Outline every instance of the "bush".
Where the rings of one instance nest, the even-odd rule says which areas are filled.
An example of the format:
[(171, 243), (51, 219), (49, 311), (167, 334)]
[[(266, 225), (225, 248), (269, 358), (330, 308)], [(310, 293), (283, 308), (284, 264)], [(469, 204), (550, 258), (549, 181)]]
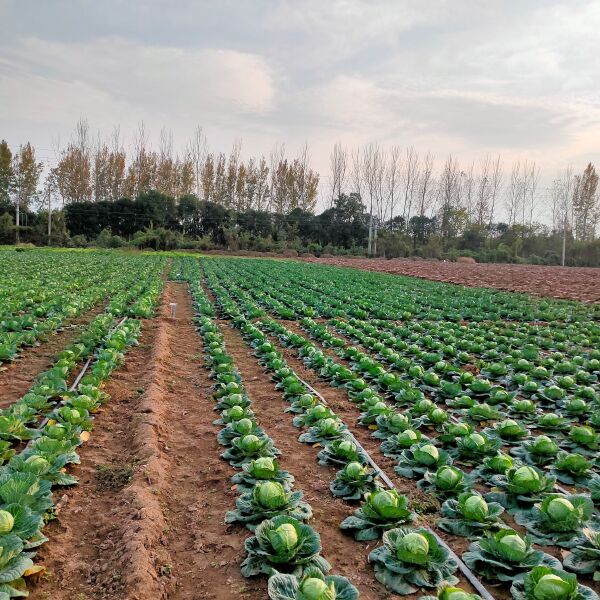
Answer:
[(501, 262), (507, 263), (512, 262), (512, 254), (510, 249), (505, 243), (499, 243), (496, 253), (496, 261)]
[(119, 235), (113, 236), (109, 228), (104, 228), (100, 233), (95, 240), (94, 245), (101, 248), (119, 248), (125, 246), (126, 244), (125, 240)]
[(5, 244), (10, 244), (14, 242), (15, 236), (15, 228), (12, 217), (9, 213), (5, 213), (0, 216), (0, 243)]
[(88, 242), (85, 236), (80, 234), (80, 235), (73, 236), (70, 240), (70, 246), (76, 248), (84, 248), (88, 246)]

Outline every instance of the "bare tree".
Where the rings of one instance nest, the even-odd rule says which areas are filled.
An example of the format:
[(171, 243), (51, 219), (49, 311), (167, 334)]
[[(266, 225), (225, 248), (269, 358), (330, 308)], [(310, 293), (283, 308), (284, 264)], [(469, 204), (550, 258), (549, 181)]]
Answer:
[(540, 175), (540, 171), (535, 162), (533, 162), (530, 167), (527, 178), (527, 192), (526, 199), (528, 224), (531, 228), (533, 225), (534, 213), (537, 202), (537, 190), (539, 183)]
[(285, 158), (285, 144), (280, 144), (276, 143), (273, 147), (269, 155), (270, 167), (270, 172), (269, 209), (273, 211), (273, 203), (277, 204), (279, 209), (283, 209), (285, 202), (285, 198), (283, 198), (284, 190), (284, 183), (283, 174), (281, 166)]
[(174, 144), (172, 131), (162, 127), (160, 134), (158, 154), (155, 175), (153, 185), (157, 190), (171, 196), (176, 196), (178, 184), (177, 180), (178, 178), (176, 160), (173, 153), (173, 146)]
[(201, 191), (200, 199), (204, 199), (206, 201), (214, 201), (215, 181), (215, 161), (213, 153), (207, 153), (204, 160), (200, 173)]
[(106, 200), (111, 197), (110, 192), (110, 175), (109, 171), (110, 151), (107, 143), (101, 140), (99, 133), (93, 151), (93, 198), (96, 202)]
[(351, 175), (352, 183), (355, 191), (363, 198), (364, 186), (364, 177), (363, 158), (360, 146), (352, 150), (351, 157), (352, 164)]
[(412, 146), (406, 149), (404, 161), (402, 163), (402, 183), (404, 199), (404, 203), (402, 215), (405, 223), (409, 222), (412, 205), (418, 178), (419, 166), (419, 156)]
[(523, 190), (525, 186), (522, 176), (521, 163), (518, 161), (512, 164), (509, 183), (506, 195), (506, 209), (508, 224), (510, 226), (516, 224), (523, 196)]
[(108, 170), (107, 179), (108, 191), (110, 199), (115, 201), (122, 197), (123, 191), (126, 167), (126, 154), (120, 138), (120, 129), (116, 126), (113, 130), (110, 142), (110, 150), (108, 162)]
[(389, 211), (389, 218), (390, 222), (393, 220), (398, 202), (399, 196), (399, 191), (401, 180), (401, 158), (400, 154), (401, 150), (398, 146), (392, 146), (389, 152), (384, 174), (385, 180), (385, 186), (386, 206)]
[(447, 159), (442, 170), (439, 181), (439, 195), (441, 204), (440, 211), (441, 222), (440, 226), (443, 239), (449, 239), (457, 235), (462, 224), (461, 203), (461, 172), (457, 161), (450, 155)]
[(206, 163), (206, 159), (208, 152), (207, 138), (203, 131), (202, 127), (198, 125), (195, 129), (192, 137), (188, 144), (188, 152), (192, 166), (195, 185), (195, 193), (198, 198), (202, 198), (205, 191), (202, 182), (202, 173)]
[(470, 223), (477, 220), (476, 207), (476, 183), (474, 169), (474, 161), (470, 165), (466, 171), (461, 171), (461, 184), (462, 188), (461, 193), (462, 199), (466, 212), (468, 222)]
[(575, 187), (575, 180), (571, 165), (557, 176), (553, 183), (551, 191), (552, 207), (552, 213), (554, 229), (562, 233), (562, 258), (561, 263), (564, 267), (566, 259), (566, 242), (568, 231), (572, 228), (573, 202)]
[(364, 187), (369, 199), (369, 236), (368, 251), (371, 255), (376, 253), (377, 243), (377, 225), (382, 219), (383, 203), (382, 188), (383, 190), (384, 164), (384, 156), (381, 149), (378, 144), (372, 143), (364, 147), (362, 154), (362, 179), (364, 182)]
[(234, 142), (228, 159), (227, 166), (225, 189), (225, 206), (232, 208), (235, 206), (235, 200), (238, 174), (240, 162), (241, 146), (241, 140), (237, 139)]
[(494, 218), (497, 201), (498, 196), (502, 187), (504, 174), (500, 155), (498, 155), (496, 159), (492, 164), (491, 175), (490, 194), (491, 192), (489, 211), (489, 219), (488, 223), (491, 227)]
[(339, 141), (334, 144), (333, 150), (330, 155), (330, 178), (331, 192), (329, 204), (330, 209), (333, 206), (335, 199), (341, 196), (345, 189), (348, 167), (348, 152)]
[(254, 206), (256, 210), (263, 211), (268, 209), (269, 203), (269, 168), (266, 160), (264, 156), (262, 156), (256, 167), (255, 172), (255, 180), (256, 184), (255, 195), (255, 201)]
[(426, 212), (431, 206), (433, 199), (433, 195), (435, 192), (435, 184), (433, 176), (434, 156), (427, 152), (422, 161), (422, 165), (419, 174), (419, 180), (417, 185), (418, 197), (417, 195), (418, 205), (418, 216), (424, 217)]
[(490, 203), (492, 189), (491, 180), (492, 163), (490, 155), (488, 153), (480, 159), (479, 170), (476, 181), (476, 189), (475, 200), (473, 210), (473, 221), (479, 225), (483, 225), (488, 220), (490, 211)]

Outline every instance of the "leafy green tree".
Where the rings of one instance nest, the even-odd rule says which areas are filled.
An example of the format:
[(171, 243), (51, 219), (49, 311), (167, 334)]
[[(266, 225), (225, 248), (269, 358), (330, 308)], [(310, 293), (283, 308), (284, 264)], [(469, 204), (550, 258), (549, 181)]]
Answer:
[(41, 162), (37, 162), (36, 158), (35, 151), (31, 144), (27, 143), (25, 146), (21, 146), (19, 152), (13, 158), (13, 164), (12, 168), (14, 173), (12, 191), (14, 197), (16, 212), (15, 218), (16, 232), (16, 242), (19, 243), (20, 214), (22, 209), (28, 210), (33, 200), (37, 197), (39, 179), (43, 166)]
[(0, 143), (0, 211), (4, 212), (9, 210), (10, 205), (10, 194), (14, 175), (12, 161), (12, 153), (6, 141), (3, 139)]

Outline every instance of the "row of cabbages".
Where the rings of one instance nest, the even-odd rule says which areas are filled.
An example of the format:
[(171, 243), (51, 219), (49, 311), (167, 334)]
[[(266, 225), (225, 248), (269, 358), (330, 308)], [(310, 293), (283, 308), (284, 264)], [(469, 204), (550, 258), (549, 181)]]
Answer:
[[(0, 250), (0, 270), (6, 275), (4, 284), (0, 284), (0, 362), (15, 360), (23, 348), (45, 341), (47, 337), (73, 319), (99, 303), (109, 295), (114, 299), (133, 290), (139, 292), (153, 275), (162, 271), (166, 260), (161, 257), (138, 257), (128, 256), (118, 257), (104, 253), (82, 253), (78, 254), (38, 250), (32, 252), (18, 253)], [(141, 304), (133, 307), (132, 316), (140, 316)], [(141, 284), (139, 271), (143, 268), (144, 274)], [(160, 277), (154, 279), (160, 284)]]
[[(520, 469), (518, 463), (513, 465), (511, 456), (498, 454), (498, 449), (490, 446), (497, 445), (497, 441), (488, 445), (484, 436), (474, 432), (472, 427), (464, 423), (446, 423), (443, 418), (440, 424), (435, 422), (440, 412), (444, 416), (444, 411), (431, 405), (431, 401), (425, 398), (415, 398), (412, 404), (417, 408), (422, 408), (418, 404), (430, 403), (421, 415), (414, 415), (422, 419), (422, 423), (415, 422), (411, 419), (407, 424), (405, 419), (403, 424), (399, 422), (404, 415), (400, 415), (394, 411), (391, 418), (392, 427), (399, 426), (395, 432), (385, 430), (385, 426), (379, 419), (386, 418), (391, 415), (380, 414), (381, 410), (391, 412), (377, 392), (369, 389), (365, 382), (360, 380), (361, 375), (366, 378), (371, 374), (367, 371), (355, 374), (350, 370), (339, 365), (334, 365), (320, 352), (299, 336), (293, 339), (293, 333), (289, 341), (298, 348), (301, 355), (303, 355), (308, 364), (323, 376), (329, 379), (337, 385), (342, 385), (349, 388), (354, 395), (354, 399), (360, 404), (364, 412), (361, 421), (368, 426), (371, 418), (370, 425), (382, 430), (383, 435), (394, 433), (394, 442), (398, 441), (401, 446), (400, 451), (405, 453), (409, 462), (415, 457), (409, 453), (420, 433), (419, 425), (442, 427), (445, 425), (448, 429), (447, 433), (452, 440), (456, 442), (463, 437), (467, 438), (461, 444), (463, 451), (462, 455), (458, 458), (461, 462), (473, 449), (473, 458), (479, 462), (484, 458), (477, 455), (482, 446), (479, 442), (483, 441), (484, 450), (491, 450), (490, 462), (485, 465), (492, 467), (489, 471), (499, 468), (501, 472), (508, 471), (510, 466), (514, 466), (513, 470), (500, 482), (497, 477), (495, 483), (501, 484), (505, 482), (509, 488), (504, 496), (506, 500), (514, 499), (519, 502), (526, 495), (532, 496), (529, 509), (536, 499), (530, 492), (526, 487), (538, 488), (538, 492), (548, 485), (548, 480), (533, 467)], [(438, 463), (438, 455), (444, 456), (444, 449), (440, 450), (433, 443), (427, 443), (424, 454), (416, 447), (418, 458), (423, 460), (422, 469), (413, 469), (411, 465), (404, 465), (418, 478), (428, 472), (427, 479), (423, 478), (423, 485), (433, 492), (449, 500), (453, 499), (458, 501), (458, 495), (468, 487), (469, 481), (464, 473), (459, 469), (441, 459), (441, 464)], [(554, 527), (578, 528), (583, 534), (578, 540), (582, 546), (575, 548), (571, 556), (571, 561), (565, 561), (566, 565), (573, 569), (592, 573), (597, 567), (597, 562), (591, 564), (584, 558), (597, 552), (597, 544), (594, 536), (590, 534), (591, 540), (586, 540), (581, 527), (582, 522), (589, 521), (589, 501), (577, 499), (573, 502), (568, 498), (554, 497), (548, 499), (548, 505), (552, 504), (552, 509), (555, 515), (559, 507), (567, 508), (570, 514), (578, 518), (564, 518), (559, 525), (549, 524)], [(239, 316), (242, 311), (253, 317), (260, 316), (260, 311), (249, 294), (240, 291), (236, 286), (240, 281), (233, 282), (226, 277), (215, 278), (214, 271), (208, 271), (209, 279), (225, 313), (231, 317)], [(518, 537), (513, 530), (512, 534), (504, 532), (498, 536), (498, 547), (505, 550), (509, 544), (518, 544), (525, 547), (525, 552), (508, 561), (509, 579), (514, 579), (514, 572), (522, 575), (545, 554), (531, 548), (531, 539), (527, 539), (517, 542)], [(565, 585), (561, 596), (556, 597), (571, 597), (575, 592), (573, 586), (573, 577), (563, 572), (544, 573), (540, 571), (530, 575), (529, 579), (533, 580), (536, 576), (543, 577), (543, 584), (540, 589), (544, 588), (553, 578), (546, 575), (560, 578), (570, 585)], [(468, 497), (463, 497), (461, 507), (468, 505), (472, 508), (475, 503), (481, 507), (485, 505), (493, 504), (494, 500), (487, 501), (480, 497), (476, 496), (467, 504)], [(509, 437), (516, 423), (508, 422), (502, 424), (501, 428)], [(448, 502), (444, 506), (447, 519), (452, 519), (453, 507)], [(493, 567), (497, 557), (492, 550), (487, 559)], [(469, 551), (475, 553), (479, 551), (475, 541)], [(496, 569), (492, 568), (487, 571), (496, 580)], [(488, 512), (497, 513), (497, 506), (492, 506), (491, 512), (488, 505)], [(480, 563), (486, 564), (486, 559), (474, 562), (475, 567)], [(486, 530), (485, 523), (478, 528), (481, 533)], [(272, 298), (265, 305), (277, 305)], [(381, 368), (380, 376), (387, 377), (385, 370)], [(383, 378), (381, 383), (388, 386), (389, 382)], [(514, 593), (518, 595), (519, 591), (515, 586)], [(577, 557), (578, 552), (582, 553), (584, 557)], [(493, 527), (489, 527), (489, 533), (493, 533)], [(264, 298), (268, 293), (256, 297)], [(430, 423), (424, 423), (425, 419), (429, 419)], [(422, 395), (422, 390), (415, 390)], [(372, 365), (365, 365), (367, 369), (371, 367)], [(554, 562), (555, 567), (561, 564)], [(279, 333), (275, 327), (274, 333)], [(523, 558), (534, 561), (529, 562)], [(585, 434), (585, 429), (580, 432)], [(538, 594), (544, 593), (538, 590)], [(342, 345), (347, 344), (342, 341)], [(473, 391), (479, 392), (479, 389)], [(516, 489), (521, 486), (520, 490)]]
[(341, 467), (330, 486), (332, 494), (347, 501), (360, 504), (353, 515), (343, 521), (339, 526), (360, 541), (371, 541), (383, 537), (383, 544), (369, 553), (369, 560), (373, 563), (376, 578), (390, 589), (402, 594), (412, 594), (421, 589), (438, 590), (435, 598), (472, 599), (479, 598), (454, 586), (458, 581), (454, 574), (458, 565), (449, 557), (449, 553), (427, 529), (410, 527), (416, 516), (408, 506), (408, 499), (393, 489), (385, 489), (379, 485), (376, 471), (369, 466), (366, 456), (337, 415), (308, 390), (289, 367), (283, 357), (261, 331), (250, 322), (240, 319), (236, 322), (262, 362), (290, 405), (288, 411), (295, 415), (293, 421), (297, 427), (308, 427), (307, 431), (300, 435), (299, 441), (323, 447), (318, 454), (319, 464)]
[[(54, 501), (52, 495), (52, 487), (76, 484), (78, 480), (64, 471), (67, 464), (80, 463), (76, 448), (87, 439), (92, 428), (92, 414), (109, 398), (101, 389), (102, 384), (121, 363), (127, 346), (136, 342), (141, 324), (137, 320), (128, 319), (109, 332), (97, 350), (91, 367), (73, 392), (66, 392), (65, 378), (78, 362), (96, 347), (98, 334), (105, 320), (98, 318), (87, 332), (70, 348), (63, 351), (53, 369), (41, 377), (28, 394), (12, 408), (13, 413), (26, 420), (45, 411), (50, 405), (50, 399), (60, 396), (64, 400), (49, 412), (47, 424), (38, 429), (27, 429), (26, 437), (12, 438), (5, 428), (3, 435), (4, 441), (32, 439), (23, 451), (12, 456), (0, 469), (0, 600), (27, 596), (25, 577), (41, 571), (43, 567), (34, 565), (35, 549), (48, 540), (41, 532), (47, 521), (53, 518)], [(0, 417), (0, 424), (6, 417)], [(26, 433), (21, 429), (18, 434)], [(8, 452), (5, 447), (5, 459)]]
[[(138, 342), (140, 322), (129, 317), (115, 326), (117, 316), (135, 312), (143, 300), (145, 306), (153, 306), (161, 287), (160, 268), (149, 269), (135, 284), (131, 279), (127, 288), (116, 291), (107, 303), (105, 312), (95, 317), (68, 347), (61, 351), (52, 367), (39, 375), (27, 393), (15, 403), (0, 412), (0, 518), (0, 600), (28, 596), (24, 577), (43, 571), (43, 567), (32, 564), (36, 548), (48, 540), (42, 533), (43, 526), (55, 516), (52, 487), (77, 484), (77, 479), (66, 472), (66, 466), (80, 463), (76, 448), (87, 439), (92, 428), (92, 415), (109, 398), (102, 388), (103, 383), (122, 362), (127, 347)], [(77, 367), (90, 357), (91, 365), (74, 390), (68, 390), (68, 381)], [(16, 448), (23, 443), (28, 443), (18, 454)]]
[[(240, 569), (246, 578), (264, 574), (269, 577), (268, 588), (269, 597), (274, 600), (292, 599), (305, 600), (353, 600), (359, 597), (358, 591), (345, 577), (328, 574), (332, 567), (321, 555), (320, 535), (306, 522), (313, 515), (310, 505), (302, 500), (302, 492), (293, 490), (294, 476), (281, 469), (277, 457), (280, 453), (271, 440), (258, 424), (239, 374), (226, 350), (218, 327), (209, 316), (199, 316), (197, 326), (207, 349), (207, 363), (215, 380), (214, 389), (215, 408), (221, 415), (214, 423), (223, 427), (218, 434), (218, 441), (227, 448), (221, 456), (239, 471), (231, 478), (239, 493), (235, 510), (226, 513), (226, 522), (240, 522), (255, 534), (245, 541), (246, 557)], [(198, 313), (204, 315), (211, 312), (208, 302), (199, 286), (194, 286), (194, 268), (189, 265), (181, 265), (182, 278), (189, 278)]]

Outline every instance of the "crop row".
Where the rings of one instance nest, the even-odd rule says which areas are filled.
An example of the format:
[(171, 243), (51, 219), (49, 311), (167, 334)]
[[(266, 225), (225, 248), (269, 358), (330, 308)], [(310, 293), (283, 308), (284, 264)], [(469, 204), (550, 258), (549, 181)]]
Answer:
[(242, 524), (254, 534), (245, 541), (246, 557), (240, 568), (245, 578), (263, 574), (268, 576), (268, 591), (270, 599), (279, 600), (335, 598), (353, 600), (358, 597), (358, 591), (345, 577), (328, 574), (332, 567), (321, 555), (320, 535), (306, 522), (312, 517), (312, 508), (305, 502), (301, 491), (294, 491), (294, 477), (289, 473), (281, 469), (277, 457), (280, 453), (271, 439), (259, 425), (240, 375), (227, 351), (219, 328), (209, 315), (213, 309), (199, 285), (199, 271), (191, 259), (179, 268), (181, 278), (189, 281), (198, 315), (196, 321), (198, 330), (205, 344), (207, 365), (215, 382), (213, 389), (215, 408), (221, 415), (214, 423), (223, 427), (218, 433), (219, 443), (226, 447), (221, 457), (239, 471), (231, 478), (239, 493), (235, 509), (226, 514), (226, 522)]
[[(134, 257), (121, 260), (99, 253), (74, 254), (50, 253), (17, 253), (0, 251), (0, 262), (6, 269), (3, 274), (7, 281), (0, 283), (0, 296), (6, 296), (0, 319), (0, 361), (14, 360), (22, 347), (31, 346), (62, 326), (69, 320), (76, 317), (97, 304), (107, 297), (135, 287), (137, 283), (139, 270), (144, 266), (144, 271), (158, 273), (164, 269), (164, 259), (151, 259)], [(145, 316), (146, 307), (141, 305), (131, 308), (136, 316)], [(41, 271), (27, 272), (23, 266)]]
[(528, 295), (477, 288), (469, 288), (399, 276), (293, 262), (262, 260), (203, 258), (203, 266), (208, 269), (231, 272), (242, 284), (263, 281), (262, 290), (265, 294), (274, 289), (280, 294), (279, 283), (294, 297), (298, 307), (307, 305), (321, 315), (329, 318), (339, 316), (338, 311), (347, 312), (357, 318), (378, 318), (388, 320), (424, 320), (460, 323), (502, 321), (554, 323), (558, 322), (586, 324), (600, 317), (600, 305), (532, 297)]
[[(27, 595), (25, 578), (44, 569), (33, 562), (37, 548), (48, 540), (43, 534), (44, 525), (55, 516), (52, 492), (53, 487), (74, 485), (78, 480), (66, 471), (68, 466), (79, 462), (77, 448), (89, 438), (94, 414), (110, 398), (102, 389), (104, 383), (122, 362), (127, 348), (136, 342), (142, 322), (126, 316), (116, 324), (116, 317), (143, 309), (145, 313), (156, 302), (162, 285), (159, 271), (149, 269), (145, 274), (136, 276), (137, 284), (121, 290), (112, 297), (104, 313), (95, 317), (73, 342), (59, 354), (53, 366), (39, 375), (29, 391), (0, 415), (0, 434), (3, 465), (0, 470), (0, 600)], [(87, 358), (90, 366), (69, 388), (68, 383), (74, 371)]]

